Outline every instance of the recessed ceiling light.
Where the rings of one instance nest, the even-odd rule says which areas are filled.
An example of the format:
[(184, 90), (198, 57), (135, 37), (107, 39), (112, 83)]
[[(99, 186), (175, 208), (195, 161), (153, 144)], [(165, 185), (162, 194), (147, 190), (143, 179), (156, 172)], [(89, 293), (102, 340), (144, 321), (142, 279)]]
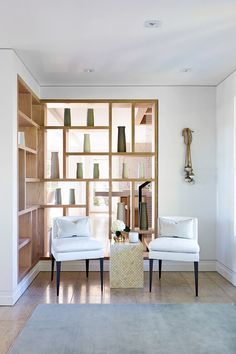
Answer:
[(151, 28), (157, 28), (161, 27), (162, 23), (160, 20), (147, 20), (146, 22), (145, 20), (144, 27)]
[(185, 73), (191, 72), (192, 69), (189, 67), (187, 67), (182, 69), (179, 71)]
[(94, 69), (90, 68), (85, 68), (84, 71), (86, 73), (91, 73), (95, 71)]

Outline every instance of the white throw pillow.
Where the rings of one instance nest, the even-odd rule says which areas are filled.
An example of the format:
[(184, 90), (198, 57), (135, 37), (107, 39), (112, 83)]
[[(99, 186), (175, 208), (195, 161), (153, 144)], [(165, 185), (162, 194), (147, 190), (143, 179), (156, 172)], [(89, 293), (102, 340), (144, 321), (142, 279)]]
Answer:
[(178, 220), (163, 218), (159, 217), (159, 236), (164, 237), (176, 237), (181, 238), (192, 239), (193, 237), (193, 219)]
[(81, 218), (73, 221), (71, 221), (64, 219), (59, 219), (57, 220), (58, 234), (58, 238), (76, 237), (89, 237), (90, 235), (89, 220), (88, 218)]

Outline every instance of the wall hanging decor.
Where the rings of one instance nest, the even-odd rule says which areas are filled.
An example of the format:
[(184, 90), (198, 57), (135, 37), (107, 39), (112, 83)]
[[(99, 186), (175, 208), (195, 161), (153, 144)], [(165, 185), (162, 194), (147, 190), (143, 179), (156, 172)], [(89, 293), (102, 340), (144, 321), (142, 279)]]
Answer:
[(94, 163), (93, 168), (93, 177), (94, 179), (98, 179), (99, 177), (99, 173), (100, 175), (99, 170), (99, 163)]
[(74, 205), (75, 203), (75, 189), (69, 189), (69, 205)]
[(184, 139), (184, 142), (186, 146), (186, 150), (185, 165), (184, 169), (185, 173), (185, 181), (191, 184), (193, 184), (195, 183), (193, 170), (192, 166), (191, 151), (192, 135), (193, 131), (189, 128), (184, 128), (182, 131), (182, 135)]
[(128, 177), (128, 164), (127, 163), (123, 163), (122, 166), (122, 178), (127, 179)]
[(118, 135), (117, 148), (117, 152), (126, 152), (126, 139), (125, 126), (118, 126)]
[(60, 178), (59, 167), (59, 153), (57, 152), (51, 152), (51, 176), (49, 176), (53, 179), (58, 179)]
[(71, 112), (70, 108), (65, 108), (64, 111), (64, 126), (71, 126)]
[(83, 151), (86, 152), (90, 152), (90, 134), (84, 134), (84, 138)]
[(87, 110), (87, 126), (94, 126), (94, 110), (90, 108)]
[(76, 178), (79, 179), (83, 179), (83, 164), (84, 163), (80, 162), (78, 163), (77, 163)]
[(55, 204), (58, 205), (62, 204), (61, 189), (62, 188), (56, 188), (55, 193)]

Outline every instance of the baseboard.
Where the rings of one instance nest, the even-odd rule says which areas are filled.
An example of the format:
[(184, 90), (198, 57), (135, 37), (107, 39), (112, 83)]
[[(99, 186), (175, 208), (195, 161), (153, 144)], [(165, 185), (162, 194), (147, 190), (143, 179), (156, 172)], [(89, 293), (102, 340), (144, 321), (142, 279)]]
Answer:
[(231, 283), (235, 286), (236, 286), (236, 273), (234, 272), (223, 264), (221, 262), (217, 261), (216, 264), (216, 271), (229, 281)]
[(39, 267), (40, 263), (39, 261), (24, 278), (17, 286), (17, 287), (13, 293), (8, 292), (0, 293), (0, 305), (3, 306), (11, 306), (15, 304), (20, 297), (25, 291), (38, 274), (40, 271)]
[[(167, 262), (163, 261), (163, 271), (193, 271), (193, 263), (187, 262)], [(62, 271), (85, 271), (85, 261), (69, 261), (67, 262), (62, 262)], [(216, 261), (200, 261), (199, 268), (200, 271), (216, 271)], [(51, 271), (51, 260), (41, 260), (39, 266), (39, 271)], [(99, 262), (96, 260), (90, 260), (90, 271), (99, 271)], [(104, 270), (109, 272), (109, 260), (104, 260)], [(144, 259), (144, 271), (149, 271), (149, 261)], [(158, 262), (154, 262), (154, 266), (153, 268), (156, 272), (158, 268)]]

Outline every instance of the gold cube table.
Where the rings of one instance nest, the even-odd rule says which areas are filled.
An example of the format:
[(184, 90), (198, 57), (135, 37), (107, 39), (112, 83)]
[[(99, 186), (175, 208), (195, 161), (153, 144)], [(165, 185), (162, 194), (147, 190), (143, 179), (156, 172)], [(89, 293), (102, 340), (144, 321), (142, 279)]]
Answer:
[(137, 243), (121, 242), (117, 242), (111, 241), (110, 250), (110, 288), (143, 288), (144, 284), (143, 254), (143, 246), (141, 242)]

